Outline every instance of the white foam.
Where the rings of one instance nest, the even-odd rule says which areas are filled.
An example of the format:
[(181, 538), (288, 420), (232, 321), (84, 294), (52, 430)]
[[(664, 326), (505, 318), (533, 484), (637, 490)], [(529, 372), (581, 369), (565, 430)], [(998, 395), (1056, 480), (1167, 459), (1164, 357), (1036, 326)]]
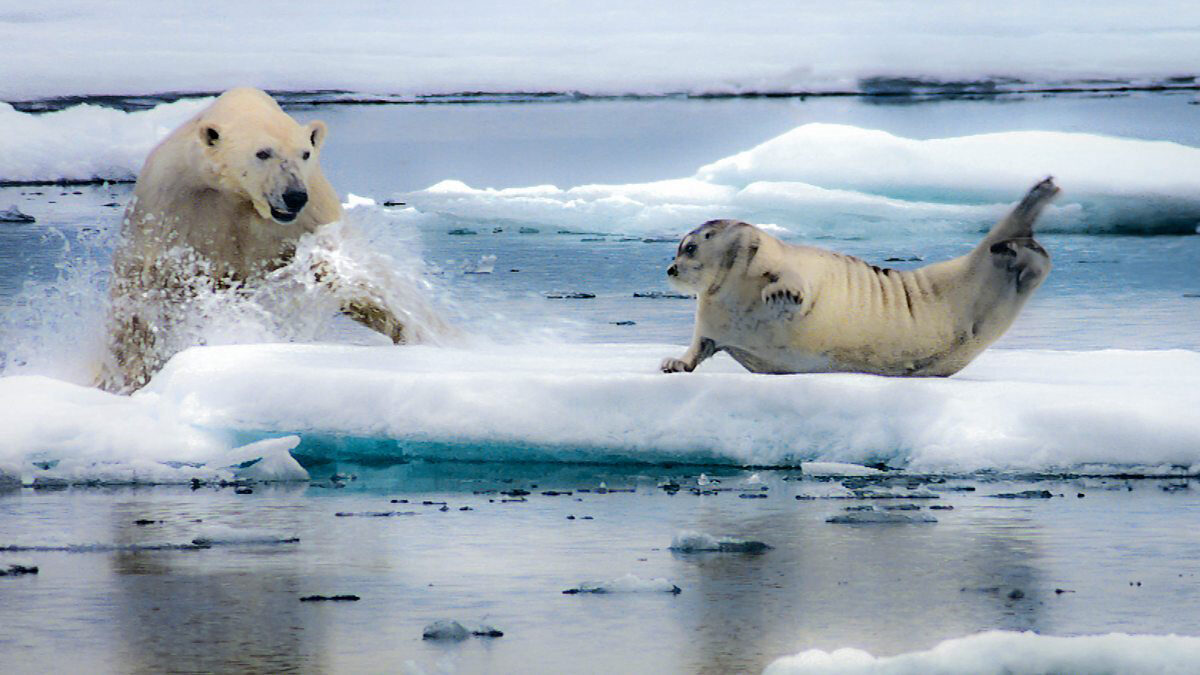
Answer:
[[(1133, 78), (1193, 74), (1200, 59), (1199, 10), (1191, 3), (1154, 0), (1133, 4), (1108, 0), (1084, 5), (1014, 0), (1000, 14), (980, 15), (977, 4), (967, 0), (899, 5), (872, 2), (833, 7), (820, 2), (756, 3), (749, 9), (712, 0), (647, 6), (634, 0), (613, 0), (603, 3), (551, 3), (523, 0), (501, 4), (473, 0), (451, 6), (429, 3), (382, 6), (369, 0), (289, 5), (286, 12), (271, 4), (245, 3), (234, 13), (214, 15), (206, 5), (176, 0), (98, 5), (88, 0), (59, 0), (51, 5), (16, 6), (4, 12), (0, 35), (7, 54), (0, 75), (0, 100), (15, 100), (67, 94), (107, 94), (218, 90), (247, 83), (274, 90), (353, 90), (395, 94), (475, 91), (624, 93), (855, 90), (864, 76), (913, 76), (955, 81), (1001, 76), (1041, 82), (1118, 77)], [(261, 47), (266, 34), (286, 36), (284, 53)]]
[(863, 650), (846, 647), (829, 652), (813, 649), (776, 660), (766, 668), (763, 675), (932, 675), (969, 672), (978, 675), (1035, 675), (1043, 673), (1075, 673), (1081, 675), (1116, 673), (1137, 673), (1183, 674), (1193, 672), (1200, 657), (1200, 637), (1169, 635), (1132, 635), (1120, 633), (1069, 637), (1045, 636), (1030, 632), (990, 631), (962, 638), (947, 640), (926, 651), (912, 652), (891, 657), (876, 657)]
[(997, 133), (929, 140), (908, 139), (875, 130), (842, 125), (813, 123), (801, 126), (752, 148), (701, 167), (693, 177), (640, 184), (498, 189), (475, 189), (459, 181), (445, 181), (403, 198), (421, 211), (477, 220), (498, 218), (592, 229), (599, 223), (614, 232), (678, 234), (716, 216), (766, 223), (778, 234), (856, 236), (937, 231), (978, 231), (986, 229), (1040, 178), (1053, 174), (1064, 192), (1039, 222), (1039, 231), (1094, 232), (1193, 233), (1200, 215), (1200, 149), (1171, 142), (1137, 140), (1078, 133), (1031, 131)]

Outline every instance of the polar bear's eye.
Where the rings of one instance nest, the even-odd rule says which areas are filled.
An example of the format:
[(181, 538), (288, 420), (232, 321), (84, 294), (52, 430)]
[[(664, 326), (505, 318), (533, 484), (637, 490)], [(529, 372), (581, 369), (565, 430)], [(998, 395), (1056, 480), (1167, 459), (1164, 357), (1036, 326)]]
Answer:
[(261, 160), (265, 160), (269, 159), (272, 155), (271, 150), (267, 149), (263, 149), (256, 152), (256, 157)]
[(309, 159), (311, 154), (309, 151), (305, 151), (302, 155), (302, 159), (304, 160), (308, 160)]

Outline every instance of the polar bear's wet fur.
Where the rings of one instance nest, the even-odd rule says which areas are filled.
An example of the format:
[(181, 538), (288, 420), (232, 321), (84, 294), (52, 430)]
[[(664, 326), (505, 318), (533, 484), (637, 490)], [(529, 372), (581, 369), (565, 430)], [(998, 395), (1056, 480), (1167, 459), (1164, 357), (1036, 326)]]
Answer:
[[(173, 353), (189, 346), (190, 336), (180, 334), (192, 297), (206, 289), (240, 289), (261, 282), (266, 275), (292, 261), (298, 239), (341, 217), (340, 199), (319, 168), (320, 151), (327, 134), (326, 125), (318, 120), (302, 125), (285, 113), (271, 97), (257, 89), (240, 88), (229, 91), (165, 138), (149, 155), (140, 173), (122, 226), (121, 239), (114, 256), (108, 327), (109, 353), (102, 366), (97, 385), (112, 392), (129, 393), (145, 385)], [(336, 295), (344, 313), (399, 343), (420, 339), (398, 316), (405, 316), (404, 308), (392, 307), (369, 281), (339, 279), (335, 271), (314, 265), (313, 277)]]

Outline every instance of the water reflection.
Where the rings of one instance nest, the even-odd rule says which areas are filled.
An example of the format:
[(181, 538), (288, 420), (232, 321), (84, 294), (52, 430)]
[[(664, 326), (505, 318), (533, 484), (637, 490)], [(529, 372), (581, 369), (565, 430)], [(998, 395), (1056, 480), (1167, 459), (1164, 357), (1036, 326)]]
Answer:
[[(326, 632), (325, 614), (299, 602), (300, 597), (313, 589), (303, 573), (304, 566), (295, 545), (249, 545), (221, 547), (192, 552), (160, 551), (117, 552), (111, 556), (112, 583), (110, 613), (122, 644), (118, 648), (122, 671), (151, 673), (174, 672), (256, 672), (271, 673), (325, 670), (320, 647)], [(244, 526), (239, 509), (211, 514), (189, 513), (185, 504), (132, 501), (117, 504), (111, 512), (112, 538), (118, 544), (151, 544), (165, 541), (189, 541), (204, 525), (195, 521), (224, 522)], [(272, 531), (286, 527), (289, 518), (281, 517), (280, 510), (259, 511), (255, 520)]]

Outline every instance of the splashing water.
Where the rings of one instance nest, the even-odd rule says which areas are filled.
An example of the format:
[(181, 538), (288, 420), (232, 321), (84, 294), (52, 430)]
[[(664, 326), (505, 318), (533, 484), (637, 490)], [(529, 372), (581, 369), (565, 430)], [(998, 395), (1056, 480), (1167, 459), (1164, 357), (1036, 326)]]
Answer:
[[(373, 206), (358, 205), (345, 211), (344, 218), (298, 240), (294, 259), (249, 287), (228, 287), (203, 274), (208, 265), (188, 249), (175, 249), (163, 255), (162, 268), (185, 276), (169, 299), (170, 335), (163, 347), (168, 355), (195, 345), (330, 341), (386, 344), (389, 340), (339, 315), (343, 302), (338, 292), (370, 287), (371, 299), (393, 309), (404, 324), (409, 341), (439, 344), (456, 334), (430, 300), (444, 294), (430, 279), (421, 256), (420, 238), (415, 225)], [(87, 386), (95, 381), (106, 353), (111, 257), (117, 240), (116, 227), (102, 230), (91, 228), (65, 233), (51, 227), (44, 236), (63, 241), (53, 279), (26, 282), (21, 291), (5, 303), (0, 318), (0, 375), (43, 375)], [(341, 280), (335, 285), (319, 282), (313, 271), (319, 268)]]

